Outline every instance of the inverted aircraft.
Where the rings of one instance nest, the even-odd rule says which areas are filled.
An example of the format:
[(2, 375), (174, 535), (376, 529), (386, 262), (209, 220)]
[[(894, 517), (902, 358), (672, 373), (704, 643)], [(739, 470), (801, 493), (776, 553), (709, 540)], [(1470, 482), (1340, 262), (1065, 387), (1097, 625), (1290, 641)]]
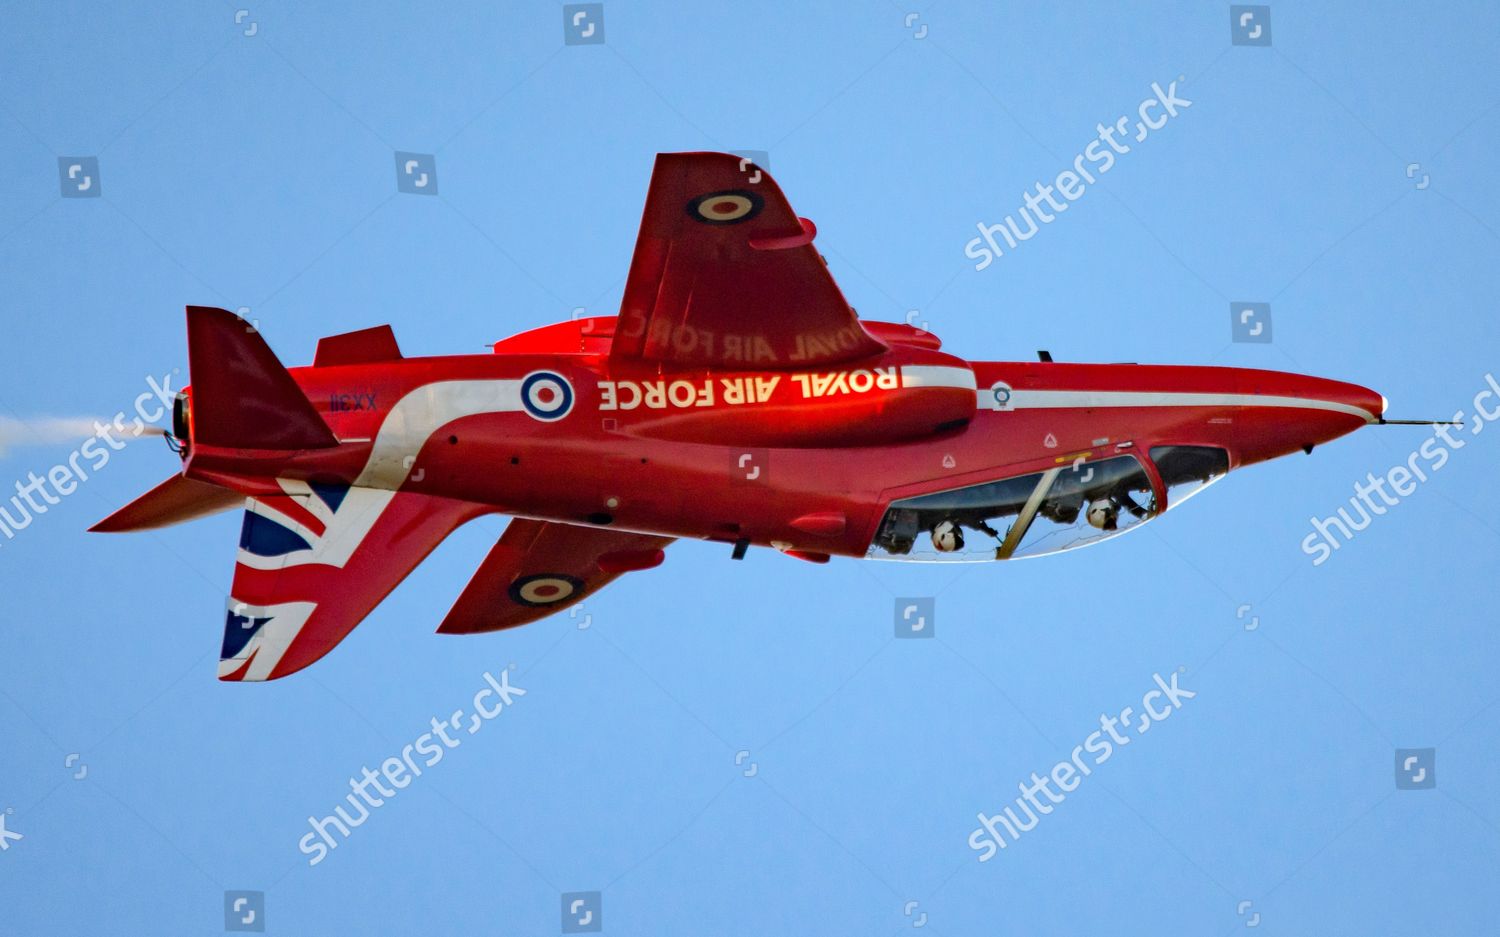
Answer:
[(190, 384), (176, 398), (168, 441), (182, 458), (180, 472), (92, 528), (103, 532), (154, 528), (237, 507), (245, 511), (221, 646), (220, 680), (265, 682), (299, 671), (327, 654), (452, 531), (471, 519), (496, 512), (513, 518), (436, 630), (447, 635), (489, 632), (533, 622), (579, 602), (624, 574), (656, 567), (676, 538), (718, 542), (737, 560), (753, 545), (819, 564), (834, 556), (905, 561), (1009, 561), (1098, 544), (1158, 517), (1233, 470), (1312, 448), (1384, 419), (1385, 398), (1367, 387), (1318, 377), (1244, 368), (1028, 361), (975, 362), (953, 355), (926, 329), (858, 318), (814, 245), (815, 225), (795, 214), (769, 172), (731, 153), (659, 154), (619, 313), (560, 322), (506, 338), (484, 354), (407, 358), (387, 325), (322, 338), (310, 366), (284, 368), (255, 327), (223, 308), (187, 307)]

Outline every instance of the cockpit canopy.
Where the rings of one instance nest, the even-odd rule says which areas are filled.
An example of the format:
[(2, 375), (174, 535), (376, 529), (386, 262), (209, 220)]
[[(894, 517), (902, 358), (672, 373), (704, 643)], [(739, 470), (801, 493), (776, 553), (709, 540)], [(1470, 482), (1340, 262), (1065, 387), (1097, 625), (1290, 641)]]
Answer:
[(1150, 449), (1150, 462), (1161, 482), (1159, 487), (1146, 465), (1133, 453), (1092, 460), (1085, 457), (1035, 473), (892, 501), (868, 553), (870, 558), (968, 562), (1033, 557), (1089, 545), (1130, 530), (1190, 496), (1228, 472), (1228, 454), (1220, 448), (1190, 446), (1161, 446)]

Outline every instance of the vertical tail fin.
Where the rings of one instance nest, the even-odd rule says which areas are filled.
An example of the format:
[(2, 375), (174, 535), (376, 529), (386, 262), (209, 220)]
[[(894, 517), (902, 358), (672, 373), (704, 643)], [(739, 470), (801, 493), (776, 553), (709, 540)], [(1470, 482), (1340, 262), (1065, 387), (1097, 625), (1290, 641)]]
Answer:
[(218, 676), (224, 681), (262, 681), (276, 679), (304, 668), (326, 654), (355, 628), (452, 530), (487, 510), (481, 505), (421, 494), (279, 479), (286, 494), (248, 499), (225, 625)]
[(230, 448), (292, 450), (336, 447), (338, 440), (253, 326), (229, 311), (211, 307), (188, 306), (187, 311), (188, 343), (191, 384), (193, 441), (200, 444)]

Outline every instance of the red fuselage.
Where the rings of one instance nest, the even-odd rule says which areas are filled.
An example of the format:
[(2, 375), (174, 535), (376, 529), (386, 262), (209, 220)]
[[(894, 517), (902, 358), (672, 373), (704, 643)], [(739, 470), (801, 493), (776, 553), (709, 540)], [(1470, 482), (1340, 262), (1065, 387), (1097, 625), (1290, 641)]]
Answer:
[(244, 512), (218, 665), (223, 680), (263, 682), (292, 674), (328, 653), (455, 528), (487, 512), (513, 517), (437, 628), (444, 634), (482, 634), (527, 624), (581, 602), (623, 574), (653, 568), (677, 537), (732, 543), (736, 559), (754, 544), (820, 563), (834, 555), (891, 559), (981, 561), (1038, 556), (1098, 543), (1152, 519), (1234, 468), (1318, 445), (1382, 418), (1385, 401), (1367, 388), (1313, 377), (1231, 368), (967, 361), (944, 352), (935, 336), (911, 326), (859, 320), (814, 244), (816, 225), (797, 215), (769, 173), (732, 153), (678, 153), (656, 159), (618, 315), (558, 323), (505, 339), (488, 355), (405, 359), (388, 324), (321, 338), (312, 366), (287, 370), (253, 326), (226, 310), (191, 305), (186, 312), (192, 387), (176, 400), (170, 441), (184, 469), (95, 525), (99, 531), (139, 531), (241, 506)]
[(341, 443), (337, 448), (292, 454), (194, 447), (186, 474), (248, 490), (253, 478), (330, 479), (468, 501), (514, 516), (688, 538), (771, 545), (807, 559), (867, 555), (892, 501), (1128, 454), (1141, 460), (1158, 515), (1171, 497), (1148, 453), (1162, 446), (1212, 447), (1225, 452), (1231, 469), (1316, 446), (1381, 419), (1383, 397), (1358, 385), (1285, 373), (1237, 368), (1035, 362), (967, 362), (941, 352), (932, 335), (902, 326), (868, 323), (866, 328), (891, 344), (886, 354), (838, 366), (796, 370), (676, 370), (611, 362), (608, 351), (614, 319), (590, 319), (548, 327), (508, 339), (486, 354), (291, 369), (293, 376)]

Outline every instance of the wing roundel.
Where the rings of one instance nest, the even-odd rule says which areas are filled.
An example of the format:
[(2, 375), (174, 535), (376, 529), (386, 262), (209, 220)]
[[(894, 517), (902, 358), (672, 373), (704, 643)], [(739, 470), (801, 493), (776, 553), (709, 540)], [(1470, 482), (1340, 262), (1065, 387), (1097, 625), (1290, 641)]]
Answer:
[(886, 351), (886, 346), (863, 329), (813, 244), (816, 230), (811, 221), (797, 216), (770, 175), (746, 159), (723, 153), (658, 154), (612, 347), (612, 357), (683, 366), (740, 369), (783, 369), (804, 368), (868, 357)]
[(459, 634), (494, 631), (529, 623), (575, 604), (627, 571), (650, 568), (662, 562), (662, 550), (673, 538), (517, 518), (513, 518), (438, 629), (438, 633)]

